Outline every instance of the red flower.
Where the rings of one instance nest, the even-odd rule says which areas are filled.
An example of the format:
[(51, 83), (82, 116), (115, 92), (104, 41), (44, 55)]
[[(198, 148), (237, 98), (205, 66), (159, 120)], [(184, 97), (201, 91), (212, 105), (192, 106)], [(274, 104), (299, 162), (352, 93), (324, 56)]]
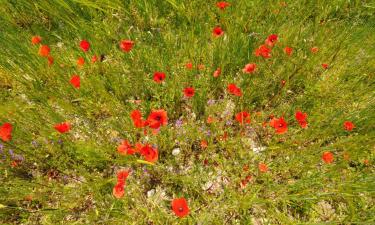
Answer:
[(319, 48), (317, 47), (312, 47), (311, 50), (312, 53), (317, 53), (319, 50)]
[(307, 128), (308, 123), (307, 122), (306, 120), (301, 120), (303, 121), (298, 121), (299, 125), (300, 123), (301, 128)]
[(161, 109), (162, 110), (153, 110), (149, 115), (147, 119), (147, 121), (149, 125), (149, 127), (154, 128), (152, 129), (157, 129), (161, 126), (163, 126), (167, 125), (168, 121), (167, 112)]
[(79, 66), (83, 66), (85, 62), (85, 59), (83, 57), (79, 57), (77, 60), (77, 65)]
[(156, 162), (158, 159), (158, 152), (157, 148), (154, 148), (147, 144), (141, 148), (140, 152), (142, 156), (143, 156), (146, 161), (151, 162)]
[(122, 145), (119, 145), (117, 149), (119, 153), (119, 154), (124, 155), (131, 155), (135, 154), (135, 151), (127, 140), (125, 140), (120, 144)]
[(193, 97), (195, 93), (195, 89), (192, 87), (186, 87), (183, 92), (184, 92), (184, 96), (188, 98), (189, 98)]
[(39, 55), (43, 57), (47, 57), (49, 55), (50, 51), (50, 50), (49, 46), (45, 45), (41, 45), (39, 49)]
[(31, 40), (31, 41), (33, 45), (38, 44), (41, 42), (42, 38), (39, 36), (33, 36)]
[(185, 64), (186, 69), (192, 70), (191, 69), (193, 68), (193, 64), (190, 62), (189, 62)]
[(224, 32), (221, 27), (218, 26), (214, 28), (213, 31), (213, 35), (216, 37), (218, 37), (224, 34)]
[(174, 199), (171, 204), (172, 205), (172, 209), (176, 215), (177, 216), (181, 218), (187, 216), (189, 213), (189, 208), (187, 202), (185, 198), (176, 198), (178, 199)]
[(67, 122), (62, 122), (64, 123), (57, 124), (54, 126), (55, 130), (56, 130), (61, 133), (65, 133), (69, 131), (71, 129), (71, 125)]
[(220, 76), (221, 72), (221, 68), (217, 68), (214, 72), (213, 75), (215, 78), (219, 76)]
[(241, 89), (236, 86), (235, 84), (231, 83), (232, 84), (228, 84), (227, 89), (230, 94), (237, 96), (242, 96), (242, 94)]
[(297, 121), (303, 121), (307, 119), (307, 113), (304, 113), (300, 111), (298, 111), (295, 113), (295, 117)]
[(251, 122), (250, 115), (248, 112), (244, 111), (242, 112), (237, 113), (235, 117), (236, 121), (237, 121), (241, 124), (247, 123), (248, 125)]
[(85, 52), (87, 52), (88, 51), (90, 47), (90, 43), (86, 40), (82, 40), (80, 43), (80, 48)]
[(333, 162), (334, 161), (334, 157), (333, 153), (329, 152), (324, 152), (322, 155), (322, 159), (325, 163), (329, 164)]
[(328, 64), (324, 63), (322, 65), (323, 69), (328, 69)]
[(145, 126), (147, 126), (147, 121), (145, 121), (142, 119), (142, 115), (140, 111), (138, 110), (133, 110), (131, 113), (131, 118), (135, 127), (137, 128), (141, 128)]
[(260, 56), (262, 56), (264, 58), (270, 58), (271, 56), (270, 54), (271, 50), (272, 49), (270, 49), (265, 45), (261, 45), (257, 50), (256, 48), (255, 55), (259, 57)]
[(129, 170), (120, 170), (122, 171), (118, 171), (117, 174), (117, 182), (118, 184), (122, 184), (124, 185), (126, 184), (126, 180), (129, 174)]
[(51, 66), (54, 62), (54, 58), (53, 57), (49, 55), (47, 58), (48, 62), (48, 65)]
[(113, 190), (113, 194), (117, 199), (118, 197), (118, 199), (123, 197), (125, 192), (124, 189), (124, 184), (120, 183), (118, 183), (114, 186)]
[(161, 72), (155, 72), (153, 78), (153, 80), (157, 83), (161, 83), (165, 78), (166, 77), (165, 73)]
[(256, 64), (254, 63), (249, 63), (251, 64), (246, 64), (244, 68), (243, 67), (243, 72), (249, 74), (253, 73), (254, 72), (256, 68)]
[(75, 88), (79, 89), (80, 87), (80, 77), (77, 75), (73, 75), (70, 80), (70, 82)]
[(279, 37), (275, 34), (270, 34), (272, 35), (269, 35), (265, 41), (265, 45), (266, 44), (271, 47), (273, 47), (276, 42), (277, 42), (278, 38)]
[(350, 121), (345, 121), (343, 125), (345, 130), (350, 131), (352, 131), (355, 127), (355, 125)]
[(288, 129), (287, 124), (283, 117), (282, 117), (278, 119), (277, 118), (273, 118), (270, 123), (270, 127), (271, 125), (275, 130), (277, 134), (281, 134), (286, 133)]
[(218, 2), (217, 1), (216, 6), (222, 10), (223, 10), (227, 7), (230, 6), (230, 3), (223, 1), (222, 2)]
[(284, 48), (285, 55), (286, 53), (289, 57), (290, 55), (291, 57), (293, 50), (292, 48), (287, 46), (287, 47)]
[(93, 55), (91, 61), (93, 63), (95, 63), (98, 59), (97, 55)]
[(134, 45), (134, 42), (130, 40), (122, 40), (120, 43), (120, 48), (125, 52), (130, 52)]
[(258, 166), (259, 171), (263, 173), (267, 172), (268, 170), (268, 166), (264, 163), (259, 163)]
[(5, 123), (1, 126), (0, 127), (0, 138), (5, 142), (7, 142), (11, 140), (12, 139), (12, 135), (11, 135), (13, 127), (12, 126), (10, 123)]

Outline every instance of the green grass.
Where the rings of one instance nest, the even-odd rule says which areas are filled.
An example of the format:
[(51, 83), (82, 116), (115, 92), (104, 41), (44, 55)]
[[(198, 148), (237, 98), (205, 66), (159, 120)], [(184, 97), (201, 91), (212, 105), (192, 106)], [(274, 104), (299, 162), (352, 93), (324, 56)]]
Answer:
[[(371, 1), (334, 0), (328, 1), (286, 1), (286, 6), (277, 1), (259, 0), (230, 0), (231, 6), (222, 11), (215, 6), (216, 1), (138, 0), (100, 0), (96, 1), (80, 0), (21, 0), (0, 0), (0, 125), (9, 121), (14, 127), (11, 142), (0, 142), (3, 148), (0, 158), (0, 224), (322, 224), (375, 224), (375, 218), (375, 35), (375, 4)], [(152, 109), (166, 109), (170, 122), (156, 135), (144, 135), (143, 130), (134, 128), (129, 114), (133, 109), (140, 109), (146, 117)], [(116, 149), (123, 138), (133, 143), (140, 141), (158, 145), (160, 159), (153, 165), (146, 164), (137, 156), (120, 156)], [(112, 189), (116, 182), (116, 171), (120, 168), (131, 168), (123, 199), (113, 198)], [(277, 34), (279, 39), (269, 59), (257, 58), (253, 52), (271, 34)], [(262, 127), (271, 114), (284, 117), (288, 124), (288, 133), (277, 135), (270, 126)], [(178, 197), (186, 197), (191, 213), (185, 218), (176, 217), (170, 207), (171, 200)], [(38, 45), (32, 45), (30, 40), (33, 35), (42, 36), (42, 43), (50, 46), (54, 64), (49, 67), (46, 59), (38, 55)], [(249, 127), (241, 127), (234, 119), (235, 113), (246, 110), (252, 114)], [(298, 109), (308, 113), (308, 128), (303, 130), (293, 116)], [(70, 121), (73, 129), (67, 134), (58, 134), (52, 126), (63, 121)], [(130, 53), (119, 50), (119, 40), (131, 39), (136, 43)], [(243, 97), (228, 95), (226, 88), (230, 82), (242, 88)], [(163, 84), (156, 84), (152, 79), (154, 71), (164, 71), (167, 76)], [(182, 89), (192, 85), (197, 93), (192, 99), (184, 100)], [(75, 89), (68, 82), (73, 73), (81, 76), (81, 89)], [(324, 151), (332, 151), (335, 159), (332, 164), (325, 164), (320, 157)], [(255, 74), (244, 74), (241, 69), (250, 62), (258, 64)], [(26, 159), (13, 168), (9, 149)], [(89, 40), (91, 48), (86, 54), (80, 50), (79, 42), (83, 39)], [(212, 29), (220, 24), (226, 34), (217, 38), (212, 37)], [(343, 129), (343, 121), (352, 121), (356, 127), (351, 133)], [(262, 161), (270, 167), (268, 173), (260, 173), (257, 166)], [(253, 178), (244, 190), (240, 188), (241, 181), (250, 174)], [(103, 62), (90, 63), (93, 54), (105, 56)], [(76, 67), (76, 59), (81, 56), (87, 60), (82, 69)], [(286, 56), (283, 50), (286, 45), (294, 49), (291, 57)], [(216, 79), (212, 74), (220, 66), (223, 73)], [(264, 146), (265, 150), (258, 153), (253, 151), (254, 145)], [(207, 116), (215, 117), (217, 122), (206, 124)], [(172, 155), (172, 149), (179, 147), (181, 152), (178, 156)], [(193, 71), (185, 68), (186, 62), (193, 62)], [(199, 147), (201, 140), (207, 140), (208, 148)], [(181, 128), (175, 125), (177, 119), (185, 121)], [(224, 132), (228, 134), (227, 141), (219, 141)], [(312, 55), (310, 48), (319, 47), (318, 53)], [(323, 70), (321, 63), (328, 63), (329, 69)], [(206, 65), (202, 71), (195, 68), (200, 64)], [(133, 100), (143, 100), (139, 105)], [(249, 171), (242, 170), (246, 164)]]

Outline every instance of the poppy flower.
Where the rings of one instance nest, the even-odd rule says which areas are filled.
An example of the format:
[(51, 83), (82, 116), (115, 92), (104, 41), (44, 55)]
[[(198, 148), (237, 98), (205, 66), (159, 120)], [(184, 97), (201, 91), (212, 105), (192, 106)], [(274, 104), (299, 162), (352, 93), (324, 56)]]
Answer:
[(223, 10), (227, 7), (230, 6), (230, 3), (223, 1), (219, 2), (217, 2), (216, 5), (219, 9)]
[(265, 45), (266, 44), (271, 47), (273, 47), (276, 43), (278, 39), (278, 36), (276, 34), (272, 34), (270, 35), (269, 35), (265, 41)]
[(144, 158), (146, 161), (151, 162), (156, 162), (158, 159), (158, 152), (157, 148), (154, 148), (147, 144), (141, 148), (140, 153)]
[(218, 26), (214, 28), (212, 33), (214, 33), (212, 34), (216, 37), (218, 37), (224, 34), (224, 32), (221, 27)]
[(33, 45), (38, 44), (41, 42), (42, 38), (39, 36), (33, 36), (31, 40), (31, 41)]
[(50, 66), (53, 65), (54, 61), (54, 58), (53, 57), (49, 55), (47, 58), (48, 62), (49, 67)]
[(242, 92), (240, 88), (238, 88), (235, 84), (231, 83), (232, 84), (228, 84), (227, 89), (230, 94), (237, 96), (242, 96)]
[(191, 69), (193, 68), (193, 64), (190, 62), (189, 62), (185, 64), (186, 69), (192, 70)]
[(205, 140), (201, 140), (201, 143), (200, 144), (203, 149), (208, 147), (208, 142)]
[(209, 124), (214, 123), (216, 121), (214, 117), (208, 116), (206, 122)]
[(195, 93), (195, 89), (192, 87), (186, 87), (183, 92), (184, 92), (184, 96), (188, 98), (189, 98), (193, 97)]
[(71, 125), (67, 122), (62, 122), (64, 123), (57, 124), (54, 126), (55, 130), (56, 130), (60, 133), (64, 133), (68, 132), (71, 128)]
[(153, 110), (149, 115), (147, 119), (148, 124), (150, 128), (157, 129), (161, 126), (163, 126), (167, 125), (168, 121), (167, 112), (162, 109), (160, 110)]
[(122, 40), (120, 43), (120, 48), (125, 52), (130, 52), (134, 45), (134, 42), (130, 40)]
[(166, 77), (165, 73), (161, 72), (155, 72), (153, 78), (153, 80), (157, 83), (161, 83), (165, 78)]
[(77, 65), (79, 66), (83, 66), (85, 62), (85, 59), (83, 57), (79, 57), (77, 60)]
[(141, 128), (147, 125), (147, 122), (142, 119), (142, 116), (141, 111), (137, 110), (133, 110), (131, 113), (131, 118), (135, 127), (137, 128)]
[(324, 69), (328, 69), (328, 64), (324, 63), (322, 64), (321, 64), (323, 68)]
[(343, 125), (345, 130), (350, 131), (352, 131), (355, 127), (355, 125), (350, 121), (345, 121)]
[(256, 68), (256, 64), (254, 63), (249, 63), (251, 64), (246, 64), (242, 71), (245, 73), (250, 74), (254, 72)]
[(333, 162), (334, 160), (334, 156), (332, 152), (324, 152), (322, 155), (322, 159), (325, 163), (329, 164)]
[(235, 117), (236, 121), (237, 121), (241, 124), (245, 124), (243, 123), (249, 124), (251, 122), (250, 115), (248, 112), (245, 111), (237, 113)]
[(119, 154), (124, 155), (131, 155), (135, 154), (135, 151), (127, 140), (125, 140), (120, 144), (122, 145), (119, 145), (117, 149), (119, 153)]
[(282, 117), (278, 119), (277, 118), (273, 118), (270, 123), (270, 127), (271, 125), (275, 130), (277, 134), (281, 134), (286, 133), (288, 129), (287, 124), (283, 117)]
[(79, 89), (80, 87), (80, 77), (77, 75), (73, 75), (70, 80), (70, 82), (75, 88)]
[(312, 47), (311, 50), (312, 53), (317, 53), (319, 50), (319, 48), (317, 47)]
[(176, 198), (178, 199), (174, 199), (171, 203), (172, 209), (174, 211), (175, 215), (181, 218), (187, 216), (189, 213), (189, 208), (187, 202), (185, 198)]
[(118, 183), (114, 186), (113, 191), (113, 195), (117, 198), (119, 199), (123, 197), (125, 193), (124, 188), (124, 184), (120, 183)]
[(265, 45), (261, 45), (257, 50), (256, 48), (255, 55), (259, 57), (260, 56), (262, 56), (264, 58), (269, 58), (271, 57), (270, 52), (271, 54), (271, 49), (270, 49)]
[(268, 166), (264, 163), (259, 163), (258, 166), (259, 171), (263, 173), (267, 172), (268, 170)]
[(221, 68), (217, 68), (214, 72), (213, 75), (216, 79), (219, 75), (220, 77), (221, 72)]
[(122, 171), (118, 171), (117, 174), (117, 183), (119, 184), (123, 184), (123, 186), (126, 182), (126, 180), (129, 174), (129, 170), (120, 170)]
[(300, 111), (298, 111), (295, 113), (295, 117), (297, 121), (303, 121), (307, 119), (307, 113), (304, 113)]
[(286, 53), (289, 57), (290, 55), (291, 57), (293, 50), (292, 48), (287, 46), (287, 47), (284, 48), (285, 55)]
[(0, 138), (5, 142), (7, 142), (11, 140), (12, 139), (12, 135), (11, 135), (13, 127), (12, 126), (10, 123), (5, 123), (1, 126), (0, 127)]
[(93, 55), (91, 61), (93, 63), (95, 63), (98, 59), (97, 55)]
[(81, 51), (87, 52), (90, 48), (90, 43), (86, 40), (82, 40), (80, 43), (80, 48), (83, 50)]
[(49, 46), (45, 45), (41, 45), (39, 49), (39, 55), (43, 57), (47, 57), (50, 53), (50, 50)]

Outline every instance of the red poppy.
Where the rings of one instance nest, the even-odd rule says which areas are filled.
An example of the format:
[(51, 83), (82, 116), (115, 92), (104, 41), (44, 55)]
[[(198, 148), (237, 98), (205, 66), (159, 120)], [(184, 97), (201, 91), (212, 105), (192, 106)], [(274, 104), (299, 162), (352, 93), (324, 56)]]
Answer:
[(49, 46), (45, 45), (41, 45), (39, 49), (39, 55), (43, 57), (47, 57), (50, 53), (50, 50)]
[(250, 115), (248, 112), (245, 111), (237, 113), (235, 117), (236, 121), (237, 121), (241, 124), (245, 124), (243, 123), (249, 124), (251, 122)]
[(73, 75), (70, 80), (70, 82), (75, 88), (79, 89), (80, 87), (80, 77), (77, 75)]
[(155, 72), (153, 78), (153, 80), (157, 83), (161, 83), (165, 78), (166, 77), (165, 73), (161, 72)]
[(200, 142), (202, 149), (203, 147), (203, 149), (208, 147), (208, 142), (205, 140), (201, 140), (201, 144)]
[(39, 36), (33, 36), (31, 40), (31, 41), (33, 45), (38, 44), (41, 42), (42, 38)]
[(273, 47), (276, 43), (278, 39), (278, 36), (276, 34), (272, 34), (270, 35), (269, 35), (265, 41), (265, 45), (266, 44), (271, 47)]
[(191, 69), (193, 68), (193, 64), (190, 62), (189, 62), (185, 64), (186, 69), (192, 70)]
[(93, 63), (95, 63), (98, 59), (97, 55), (93, 55), (91, 61)]
[(176, 215), (177, 216), (181, 218), (187, 216), (189, 213), (189, 208), (187, 202), (185, 198), (176, 198), (178, 199), (174, 199), (171, 204), (172, 205), (172, 209)]
[(304, 113), (300, 111), (298, 111), (295, 113), (295, 117), (297, 121), (303, 121), (307, 119), (307, 113)]
[(261, 45), (257, 50), (256, 48), (255, 55), (259, 57), (260, 56), (262, 56), (264, 58), (269, 58), (271, 57), (270, 52), (271, 54), (271, 49), (270, 49), (265, 45)]
[(118, 199), (123, 197), (125, 193), (124, 188), (124, 184), (120, 183), (118, 183), (114, 186), (113, 190), (113, 194), (117, 199), (118, 197)]
[(256, 68), (256, 64), (254, 63), (249, 63), (251, 64), (246, 64), (244, 68), (243, 67), (243, 72), (249, 74), (253, 73), (254, 72)]
[(329, 164), (333, 162), (334, 160), (334, 156), (332, 152), (324, 152), (322, 155), (322, 159), (325, 163)]
[(158, 152), (157, 148), (154, 148), (147, 144), (141, 148), (140, 153), (144, 158), (146, 161), (151, 162), (156, 162), (158, 159)]
[(287, 124), (283, 117), (282, 117), (278, 119), (277, 118), (273, 118), (270, 123), (270, 127), (271, 125), (275, 130), (277, 134), (281, 134), (286, 133), (288, 129)]
[(259, 171), (263, 173), (267, 172), (268, 170), (268, 166), (264, 163), (259, 163), (258, 166)]
[(120, 144), (122, 145), (119, 145), (117, 149), (119, 153), (119, 154), (124, 155), (131, 155), (135, 154), (135, 151), (127, 140), (125, 140)]
[(284, 48), (285, 55), (286, 53), (289, 57), (290, 55), (291, 57), (293, 50), (292, 48), (287, 46), (287, 47)]
[(350, 121), (345, 121), (343, 125), (345, 130), (350, 131), (352, 131), (355, 127), (355, 125)]
[(0, 127), (0, 138), (5, 142), (7, 142), (11, 140), (12, 139), (12, 135), (11, 135), (13, 127), (12, 126), (10, 123), (5, 123), (1, 126)]
[(184, 92), (184, 96), (188, 98), (189, 98), (193, 97), (195, 93), (195, 89), (192, 87), (187, 87), (182, 91)]
[(157, 129), (161, 126), (163, 126), (167, 125), (168, 121), (167, 112), (162, 109), (160, 110), (153, 110), (149, 115), (147, 119), (147, 121), (149, 125), (150, 128)]
[(228, 84), (227, 89), (230, 94), (237, 96), (242, 96), (242, 92), (240, 88), (238, 88), (235, 84), (231, 83), (232, 84)]
[(218, 37), (224, 34), (224, 32), (221, 27), (218, 26), (214, 28), (212, 33), (214, 33), (212, 34), (216, 37)]
[(87, 52), (88, 51), (90, 47), (90, 43), (86, 40), (82, 40), (80, 43), (80, 48), (85, 52)]
[(85, 59), (83, 57), (79, 57), (77, 60), (77, 65), (79, 66), (83, 66), (85, 63)]
[(218, 3), (217, 1), (216, 6), (222, 10), (223, 10), (227, 7), (230, 6), (230, 3), (223, 1), (219, 2)]
[(328, 64), (324, 63), (322, 65), (323, 69), (328, 69)]
[(122, 40), (120, 43), (120, 48), (125, 52), (130, 52), (134, 45), (134, 42), (130, 40)]
[(56, 130), (61, 133), (65, 133), (69, 131), (71, 129), (71, 125), (67, 122), (62, 122), (64, 123), (57, 124), (54, 126), (55, 130)]
[(312, 53), (317, 53), (319, 50), (319, 48), (317, 47), (312, 47), (311, 50)]
[(126, 184), (126, 180), (129, 174), (129, 170), (121, 170), (117, 172), (117, 183), (120, 184), (124, 184), (122, 185)]
[(54, 62), (54, 58), (53, 57), (49, 55), (47, 58), (48, 62), (48, 65), (51, 66)]
[(142, 119), (142, 116), (141, 111), (137, 110), (133, 110), (131, 113), (131, 118), (135, 127), (137, 128), (141, 128), (147, 125), (147, 122)]
[(217, 68), (214, 72), (213, 75), (216, 79), (219, 75), (220, 77), (221, 72), (221, 68)]

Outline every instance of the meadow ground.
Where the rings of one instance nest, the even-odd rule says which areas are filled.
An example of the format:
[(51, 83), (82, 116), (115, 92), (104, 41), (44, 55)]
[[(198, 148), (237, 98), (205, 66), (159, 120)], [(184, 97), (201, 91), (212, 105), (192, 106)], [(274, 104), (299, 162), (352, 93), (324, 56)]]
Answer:
[(239, 0), (219, 3), (209, 0), (184, 1), (170, 0), (64, 0), (0, 0), (0, 224), (275, 224), (375, 224), (375, 76), (375, 5), (374, 1), (344, 0), (289, 1)]

